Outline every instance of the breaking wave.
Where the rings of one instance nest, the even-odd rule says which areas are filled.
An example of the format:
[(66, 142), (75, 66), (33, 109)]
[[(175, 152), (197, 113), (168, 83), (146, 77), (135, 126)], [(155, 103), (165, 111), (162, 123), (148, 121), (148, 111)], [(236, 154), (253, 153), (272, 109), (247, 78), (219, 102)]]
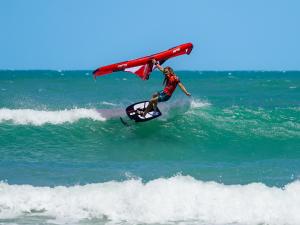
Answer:
[(286, 224), (300, 224), (299, 208), (300, 200), (300, 182), (296, 181), (287, 185), (283, 188), (269, 187), (261, 183), (254, 183), (246, 185), (226, 185), (214, 182), (204, 182), (189, 176), (178, 175), (171, 178), (161, 178), (144, 183), (139, 179), (132, 179), (121, 182), (113, 181), (102, 183), (73, 186), (69, 187), (62, 186), (52, 187), (36, 187), (29, 185), (10, 185), (6, 183), (0, 183), (0, 219), (5, 220), (27, 215), (45, 216), (54, 220), (78, 222), (87, 219), (96, 219), (112, 221), (116, 223), (171, 223), (190, 224), (194, 222), (198, 224)]

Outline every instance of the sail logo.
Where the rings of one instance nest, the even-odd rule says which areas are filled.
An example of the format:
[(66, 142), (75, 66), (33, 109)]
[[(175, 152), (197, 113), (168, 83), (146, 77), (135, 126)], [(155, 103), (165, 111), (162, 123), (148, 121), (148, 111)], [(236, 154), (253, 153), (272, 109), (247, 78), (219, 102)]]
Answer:
[(173, 53), (180, 52), (180, 48), (177, 48), (173, 50)]
[(120, 64), (122, 65), (118, 65), (118, 69), (119, 68), (127, 67), (127, 64)]

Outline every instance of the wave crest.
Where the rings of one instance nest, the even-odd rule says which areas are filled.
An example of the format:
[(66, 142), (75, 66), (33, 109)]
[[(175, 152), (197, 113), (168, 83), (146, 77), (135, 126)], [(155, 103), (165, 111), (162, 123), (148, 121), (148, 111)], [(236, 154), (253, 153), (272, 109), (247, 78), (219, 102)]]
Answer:
[(81, 119), (90, 119), (98, 121), (103, 121), (106, 119), (100, 115), (98, 111), (94, 109), (75, 108), (77, 109), (53, 111), (44, 111), (29, 109), (10, 109), (2, 108), (0, 111), (0, 122), (11, 121), (15, 124), (25, 125), (29, 124), (38, 126), (43, 125), (48, 123), (51, 124), (55, 124), (72, 123), (77, 121)]

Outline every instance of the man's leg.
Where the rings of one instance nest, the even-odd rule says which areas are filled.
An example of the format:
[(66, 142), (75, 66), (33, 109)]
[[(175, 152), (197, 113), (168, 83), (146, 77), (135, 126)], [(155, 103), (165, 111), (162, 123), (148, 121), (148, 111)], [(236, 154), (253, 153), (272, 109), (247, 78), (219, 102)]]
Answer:
[(153, 96), (144, 112), (143, 113), (144, 118), (145, 116), (148, 112), (150, 112), (153, 108), (155, 109), (157, 105), (158, 101), (158, 95), (156, 94), (154, 95)]

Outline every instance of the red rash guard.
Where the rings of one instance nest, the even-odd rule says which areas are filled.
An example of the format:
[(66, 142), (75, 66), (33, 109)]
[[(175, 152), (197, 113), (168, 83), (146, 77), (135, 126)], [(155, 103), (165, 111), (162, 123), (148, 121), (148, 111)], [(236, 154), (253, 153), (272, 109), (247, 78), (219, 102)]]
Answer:
[(166, 85), (163, 91), (164, 92), (169, 96), (171, 96), (177, 86), (177, 85), (180, 81), (178, 77), (174, 75), (166, 75), (167, 77)]

